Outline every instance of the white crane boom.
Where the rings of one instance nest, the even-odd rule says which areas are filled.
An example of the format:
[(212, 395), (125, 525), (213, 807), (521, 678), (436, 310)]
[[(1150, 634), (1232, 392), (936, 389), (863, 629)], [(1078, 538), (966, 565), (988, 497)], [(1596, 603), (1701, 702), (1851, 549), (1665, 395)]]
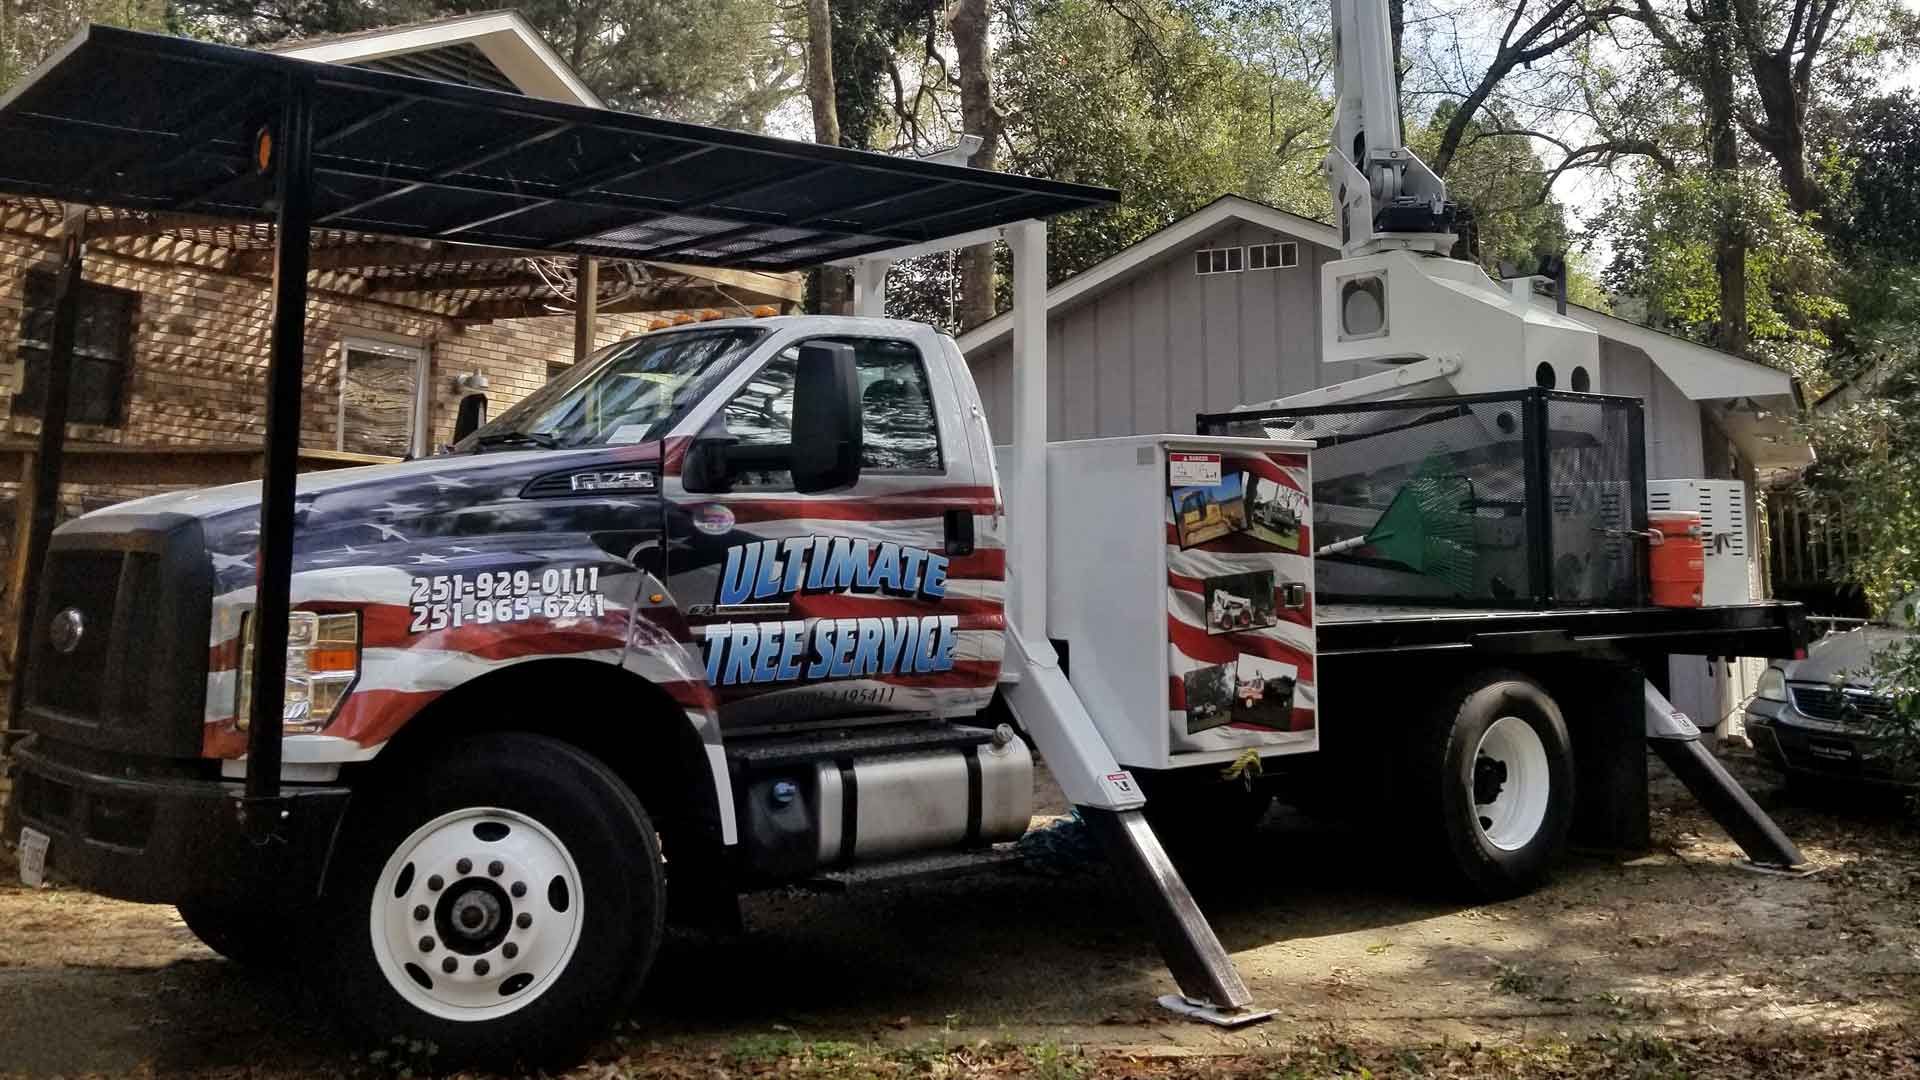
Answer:
[(1323, 166), (1339, 219), (1344, 253), (1350, 257), (1399, 248), (1443, 255), (1452, 248), (1454, 208), (1448, 198), (1446, 185), (1403, 142), (1390, 23), (1386, 0), (1333, 0), (1336, 105), (1332, 141)]

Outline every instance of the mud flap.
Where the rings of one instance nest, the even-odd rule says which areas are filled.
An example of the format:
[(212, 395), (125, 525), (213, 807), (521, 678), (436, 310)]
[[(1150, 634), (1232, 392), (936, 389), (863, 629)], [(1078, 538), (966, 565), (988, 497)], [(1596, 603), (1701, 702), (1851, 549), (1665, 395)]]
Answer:
[(1648, 681), (1644, 689), (1648, 744), (1738, 845), (1757, 868), (1798, 873), (1811, 866), (1797, 847), (1758, 805), (1701, 742), (1699, 729)]

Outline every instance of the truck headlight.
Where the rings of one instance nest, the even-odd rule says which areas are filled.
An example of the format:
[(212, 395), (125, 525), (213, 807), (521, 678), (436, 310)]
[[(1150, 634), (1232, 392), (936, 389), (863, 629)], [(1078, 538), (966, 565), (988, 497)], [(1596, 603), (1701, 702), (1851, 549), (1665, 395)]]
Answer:
[(1770, 701), (1785, 702), (1788, 698), (1785, 678), (1781, 669), (1769, 666), (1763, 672), (1758, 681), (1755, 693), (1758, 698)]
[[(287, 733), (309, 733), (321, 730), (332, 718), (357, 676), (360, 653), (358, 613), (326, 614), (295, 611), (289, 617), (283, 724)], [(241, 624), (242, 649), (236, 707), (237, 725), (243, 731), (249, 727), (255, 652), (250, 614)]]

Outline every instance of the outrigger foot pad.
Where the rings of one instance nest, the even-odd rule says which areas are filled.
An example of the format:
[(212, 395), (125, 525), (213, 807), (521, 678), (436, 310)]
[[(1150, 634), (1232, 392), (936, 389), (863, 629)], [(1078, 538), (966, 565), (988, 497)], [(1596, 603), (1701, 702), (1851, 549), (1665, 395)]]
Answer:
[[(1199, 1006), (1229, 1017), (1251, 1012), (1252, 997), (1227, 952), (1203, 914), (1139, 808), (1119, 811), (1081, 805), (1081, 817), (1098, 840), (1149, 921), (1155, 940), (1185, 1001), (1207, 1003)], [(1197, 1013), (1198, 1018), (1221, 1022)]]
[(1276, 1010), (1251, 1008), (1223, 1009), (1207, 1003), (1195, 1001), (1178, 994), (1166, 994), (1158, 998), (1159, 1005), (1177, 1014), (1225, 1028), (1236, 1028), (1267, 1020), (1276, 1015)]

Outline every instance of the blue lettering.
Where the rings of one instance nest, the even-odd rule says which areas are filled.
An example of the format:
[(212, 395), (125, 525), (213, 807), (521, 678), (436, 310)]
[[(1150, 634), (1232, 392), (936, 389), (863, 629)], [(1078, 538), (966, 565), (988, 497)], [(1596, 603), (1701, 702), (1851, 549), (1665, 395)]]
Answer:
[(723, 605), (739, 604), (749, 599), (757, 567), (758, 545), (737, 545), (728, 549), (717, 603)]
[(782, 647), (780, 624), (761, 624), (757, 660), (754, 665), (752, 682), (757, 683), (774, 681), (777, 674), (777, 667)]
[(826, 537), (816, 536), (812, 538), (807, 572), (806, 587), (810, 590), (817, 590), (822, 587), (824, 574), (829, 560), (830, 539)]
[(939, 598), (946, 596), (949, 558), (940, 554), (928, 553), (925, 572), (919, 589), (925, 596)]
[(778, 557), (779, 541), (763, 541), (755, 545), (759, 550), (759, 564), (753, 591), (754, 598), (765, 598), (779, 594), (781, 581), (781, 570)]
[(872, 564), (862, 576), (859, 586), (864, 590), (884, 589), (895, 592), (901, 591), (900, 576), (900, 548), (898, 544), (887, 542), (881, 544), (877, 555)]
[(871, 618), (859, 619), (858, 644), (852, 666), (854, 674), (863, 676), (873, 674), (880, 669), (880, 647), (883, 634), (882, 620)]
[(730, 630), (729, 626), (722, 624), (710, 624), (702, 628), (705, 639), (706, 649), (705, 671), (707, 683), (714, 685), (718, 679), (720, 662), (725, 650), (725, 646)]
[(751, 682), (754, 651), (758, 635), (756, 626), (750, 623), (730, 624), (732, 636), (722, 684), (729, 685)]
[(835, 630), (833, 656), (829, 671), (830, 676), (838, 678), (850, 676), (852, 668), (851, 661), (853, 652), (858, 644), (858, 620), (850, 619), (835, 620)]
[(829, 590), (840, 590), (854, 588), (869, 568), (870, 548), (869, 540), (840, 537), (833, 539), (826, 569), (823, 573), (820, 587)]
[(801, 672), (801, 653), (806, 640), (806, 623), (802, 621), (788, 621), (783, 623), (781, 635), (782, 645), (779, 657), (778, 678), (783, 681), (790, 681), (798, 678)]
[(911, 647), (918, 625), (918, 620), (910, 617), (897, 617), (883, 620), (884, 648), (881, 669), (883, 673), (894, 673), (899, 671), (903, 654), (911, 657)]
[(834, 649), (832, 620), (822, 619), (816, 622), (812, 629), (812, 650), (815, 658), (809, 666), (806, 672), (807, 679), (817, 679), (826, 675), (830, 669)]
[(957, 642), (957, 632), (958, 616), (938, 616), (940, 625), (940, 643), (931, 668), (934, 671), (948, 671), (954, 667)]
[(903, 553), (903, 565), (899, 591), (910, 595), (918, 589), (921, 575), (925, 562), (932, 554), (921, 548), (904, 548)]
[(782, 583), (782, 591), (788, 593), (798, 592), (802, 586), (803, 576), (805, 569), (804, 551), (811, 539), (806, 537), (794, 537), (784, 541), (782, 546), (785, 560), (785, 576)]

